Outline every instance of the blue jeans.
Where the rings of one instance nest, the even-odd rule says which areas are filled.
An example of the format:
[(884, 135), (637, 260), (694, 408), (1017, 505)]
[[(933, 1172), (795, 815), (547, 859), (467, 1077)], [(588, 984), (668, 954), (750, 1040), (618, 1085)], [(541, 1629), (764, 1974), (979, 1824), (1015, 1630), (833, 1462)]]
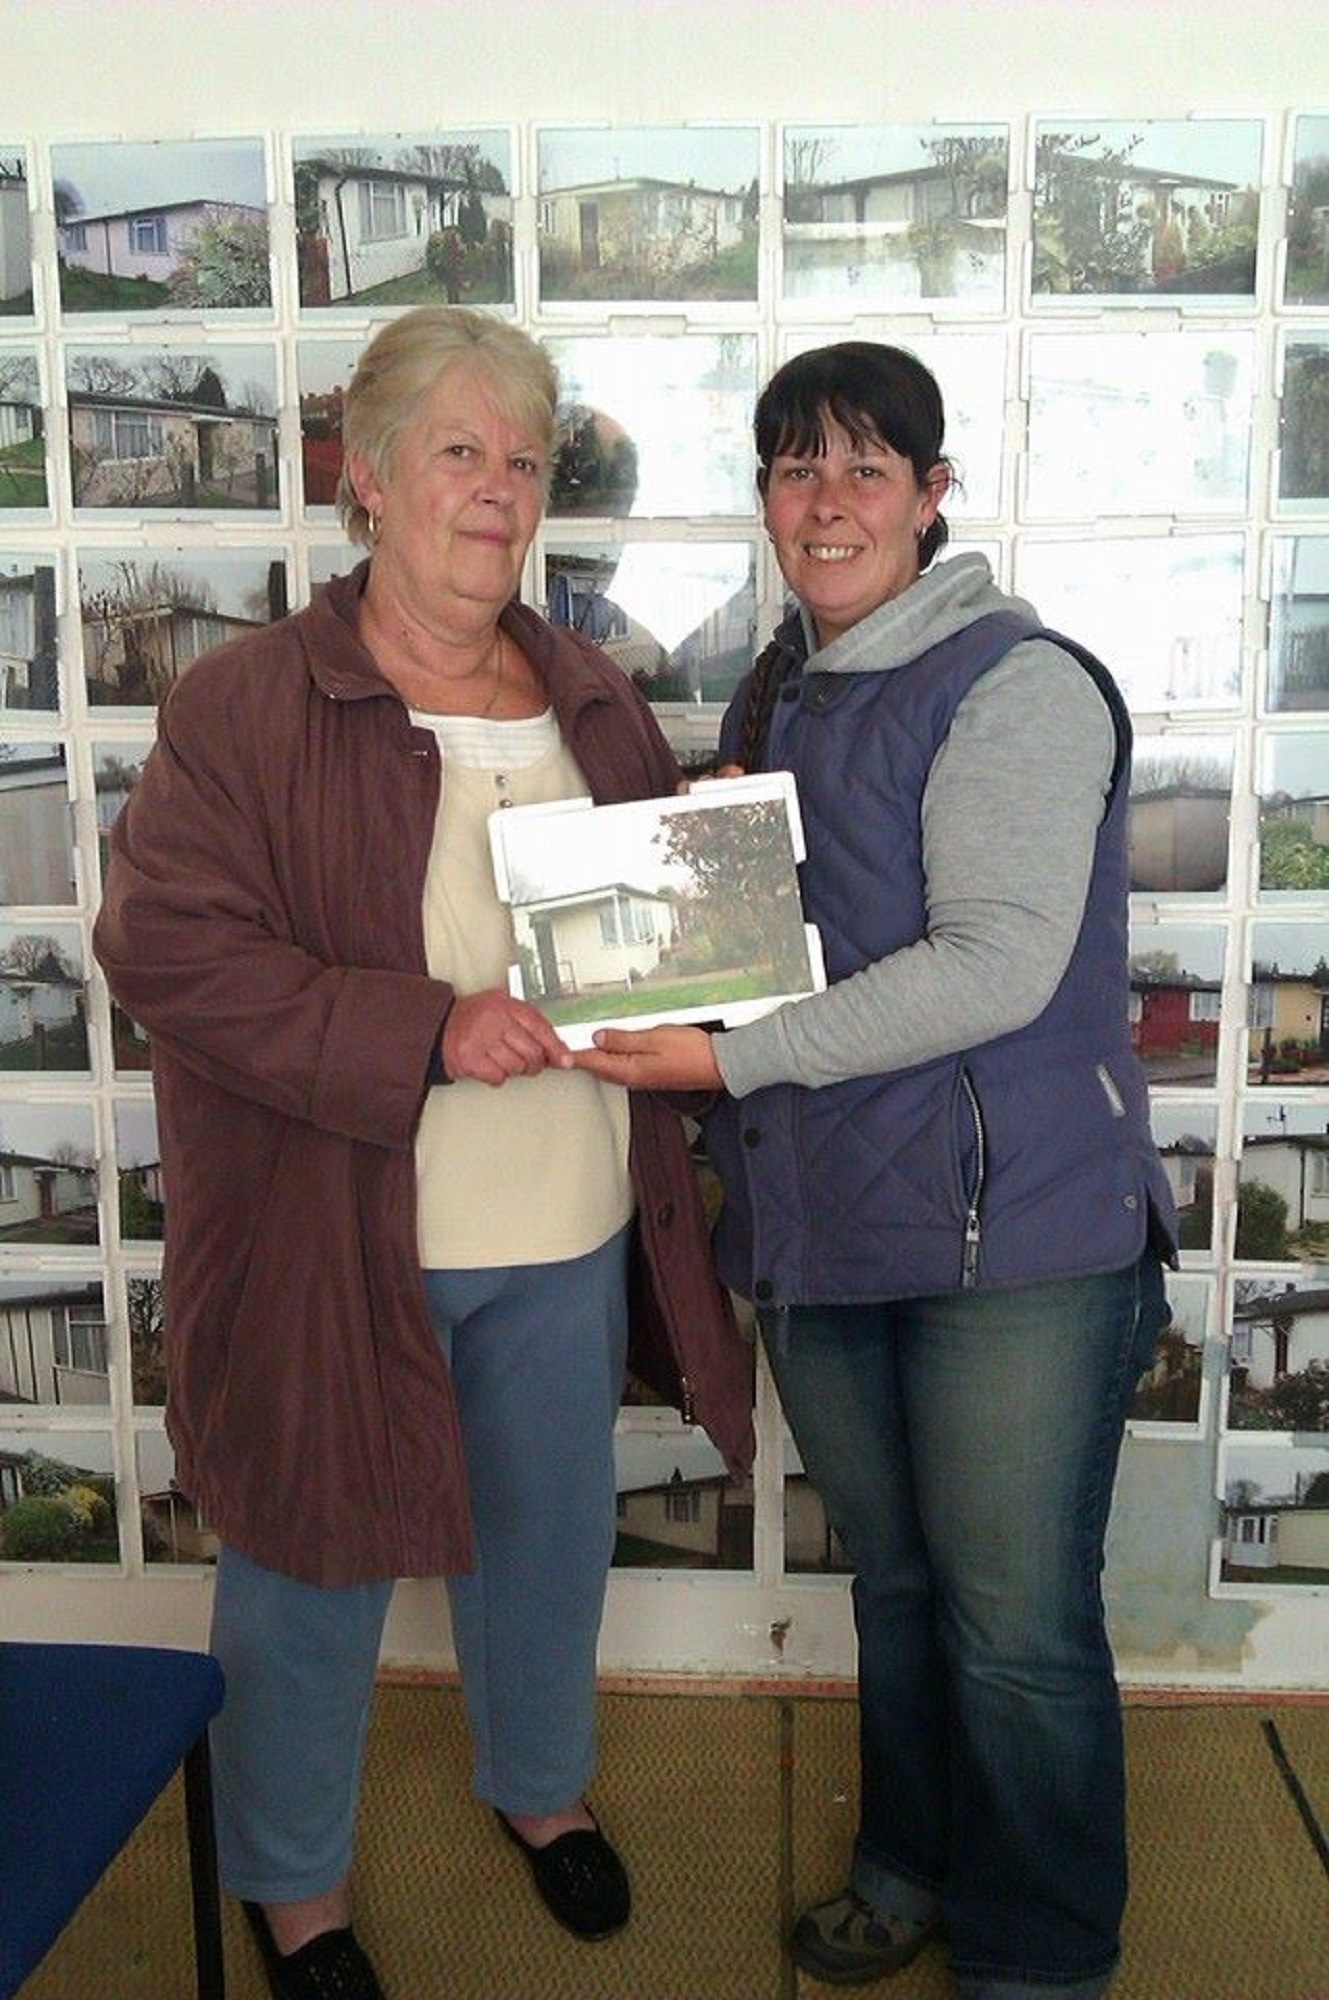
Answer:
[(1117, 1956), (1126, 1885), (1123, 1751), (1118, 1697), (1101, 1596), (1103, 1546), (1126, 1409), (1167, 1315), (1161, 1270), (1151, 1255), (1136, 1268), (1074, 1280), (861, 1306), (804, 1306), (765, 1316), (762, 1329), (775, 1380), (805, 1468), (850, 1556), (859, 1651), (861, 1808), (851, 1883), (879, 1912), (944, 1921), (961, 1993), (1011, 2000), (1060, 1988), (1089, 1998), (1104, 1989)]

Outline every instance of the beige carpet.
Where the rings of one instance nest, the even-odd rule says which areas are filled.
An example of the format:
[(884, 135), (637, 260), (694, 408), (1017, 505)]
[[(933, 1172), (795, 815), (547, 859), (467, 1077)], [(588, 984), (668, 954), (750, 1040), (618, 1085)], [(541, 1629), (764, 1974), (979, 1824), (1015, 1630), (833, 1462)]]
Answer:
[[(360, 1929), (378, 1964), (390, 2000), (821, 2000), (834, 1990), (797, 1975), (778, 1942), (791, 1908), (840, 1884), (854, 1818), (854, 1704), (771, 1693), (607, 1693), (603, 1699), (603, 1757), (594, 1800), (632, 1865), (637, 1909), (626, 1933), (593, 1947), (567, 1937), (535, 1902), (523, 1861), (467, 1792), (467, 1747), (459, 1698), (452, 1688), (386, 1684), (379, 1691), (370, 1746), (357, 1879)], [(1129, 1705), (1133, 1895), (1114, 2000), (1329, 2000), (1329, 1703)], [(23, 1991), (23, 2000), (189, 2000), (193, 1991), (182, 1805), (177, 1784), (168, 1792)], [(863, 1990), (895, 2000), (954, 2000), (943, 1951), (936, 1946), (893, 1981)], [(266, 2000), (254, 1952), (234, 1908), (227, 1909), (228, 2000)]]

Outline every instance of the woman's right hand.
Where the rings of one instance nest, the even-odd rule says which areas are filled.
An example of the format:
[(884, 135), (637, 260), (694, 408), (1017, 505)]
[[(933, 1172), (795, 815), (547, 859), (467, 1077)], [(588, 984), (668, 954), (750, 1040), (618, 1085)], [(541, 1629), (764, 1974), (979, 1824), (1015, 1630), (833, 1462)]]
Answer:
[(547, 1067), (571, 1068), (572, 1054), (540, 1010), (499, 988), (455, 999), (444, 1023), (440, 1040), (441, 1059), (448, 1081), (474, 1080), (496, 1088), (517, 1075), (535, 1075)]

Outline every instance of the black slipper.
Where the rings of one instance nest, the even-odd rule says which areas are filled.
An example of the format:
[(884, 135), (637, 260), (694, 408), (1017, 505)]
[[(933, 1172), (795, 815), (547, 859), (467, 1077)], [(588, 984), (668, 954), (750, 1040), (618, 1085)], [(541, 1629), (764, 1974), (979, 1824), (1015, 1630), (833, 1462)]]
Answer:
[(501, 1811), (495, 1810), (500, 1826), (528, 1859), (537, 1891), (554, 1917), (566, 1928), (584, 1941), (596, 1941), (612, 1935), (627, 1923), (631, 1907), (631, 1890), (624, 1864), (598, 1827), (568, 1831), (542, 1847), (535, 1847), (521, 1835)]
[(349, 1927), (330, 1930), (317, 1936), (291, 1954), (279, 1953), (265, 1911), (260, 1904), (244, 1901), (242, 1907), (258, 1944), (273, 2000), (385, 2000), (370, 1961)]

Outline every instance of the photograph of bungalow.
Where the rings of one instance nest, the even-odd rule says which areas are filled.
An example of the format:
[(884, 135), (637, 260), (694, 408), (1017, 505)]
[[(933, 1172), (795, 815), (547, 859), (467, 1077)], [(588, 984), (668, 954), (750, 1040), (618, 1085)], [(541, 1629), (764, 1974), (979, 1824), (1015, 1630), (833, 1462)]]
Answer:
[(1139, 922), (1131, 925), (1129, 981), (1132, 1044), (1152, 1083), (1214, 1083), (1221, 1024), (1221, 1000), (1227, 936), (1220, 925)]
[(58, 712), (60, 704), (57, 637), (56, 576), (54, 564), (29, 557), (0, 554), (0, 709), (26, 713), (41, 711)]
[(1259, 887), (1262, 892), (1321, 897), (1329, 887), (1329, 730), (1315, 730), (1304, 733), (1268, 734), (1262, 743), (1259, 779)]
[(1287, 227), (1287, 257), (1284, 282), (1284, 303), (1329, 304), (1329, 116), (1303, 115), (1296, 118), (1294, 126), (1294, 155)]
[(278, 431), (275, 351), (271, 348), (213, 348), (206, 352), (111, 347), (66, 350), (67, 400), (74, 506), (174, 512), (256, 510), (272, 512), (278, 508)]
[(1235, 743), (1230, 734), (1194, 736), (1169, 733), (1136, 735), (1132, 764), (1128, 841), (1131, 890), (1144, 895), (1182, 894), (1190, 897), (1222, 891), (1227, 882)]
[(813, 990), (824, 979), (802, 918), (795, 864), (802, 850), (792, 789), (787, 778), (736, 780), (687, 795), (592, 808), (589, 801), (494, 811), (489, 822), (498, 893), (510, 903), (517, 960), (512, 988), (542, 1010), (574, 1044), (587, 1040), (594, 1025), (614, 1020), (750, 1018), (794, 994)]
[(1251, 928), (1248, 1021), (1247, 1082), (1262, 1085), (1329, 1085), (1329, 925), (1255, 922)]
[(1028, 336), (1029, 387), (1025, 504), (1031, 518), (1060, 521), (1156, 515), (1243, 515), (1247, 508), (1250, 471), (1254, 337), (1250, 329), (1125, 332), (1034, 332)]
[(146, 735), (137, 742), (94, 743), (92, 747), (93, 774), (100, 868), (104, 879), (106, 863), (106, 842), (112, 826), (139, 775), (151, 745), (151, 737)]
[[(1235, 1282), (1229, 1353), (1227, 1427), (1232, 1430), (1284, 1431), (1298, 1434), (1329, 1433), (1329, 1283), (1299, 1283), (1238, 1278)], [(1322, 1268), (1329, 1279), (1329, 1262)]]
[(1329, 1587), (1329, 1453), (1323, 1445), (1285, 1449), (1272, 1445), (1243, 1444), (1225, 1446), (1222, 1453), (1222, 1524), (1218, 1551), (1217, 1582), (1233, 1586), (1251, 1586), (1262, 1598), (1280, 1591)]
[(22, 348), (0, 351), (0, 508), (15, 510), (44, 510), (48, 503), (44, 418), (37, 353)]
[(53, 926), (39, 930), (0, 920), (0, 1071), (18, 1072), (87, 1074), (90, 1067), (85, 979), (81, 935), (76, 926)]
[(408, 138), (401, 135), (298, 138), (292, 143), (300, 305), (305, 309), (430, 303), (507, 304), (514, 300), (511, 136), (505, 131), (464, 130)]
[(733, 1481), (715, 1449), (700, 1431), (680, 1429), (671, 1417), (655, 1427), (620, 1426), (614, 1441), (617, 1499), (617, 1535), (614, 1558), (617, 1567), (751, 1570), (753, 1560), (754, 1504), (750, 1480)]
[(216, 554), (206, 551), (83, 550), (79, 552), (78, 570), (84, 673), (90, 706), (154, 706), (201, 654), (285, 615), (288, 608), (286, 563), (276, 551), (257, 550)]
[(970, 310), (1000, 311), (1005, 296), (1009, 131), (1007, 127), (925, 125), (890, 127), (787, 127), (783, 136), (782, 292), (787, 301), (837, 299), (854, 311), (962, 300)]
[(270, 308), (272, 300), (268, 222), (268, 188), (263, 141), (239, 140), (79, 143), (52, 147), (61, 305), (68, 313), (178, 313), (181, 308), (209, 313)]
[(66, 754), (60, 743), (0, 739), (0, 905), (71, 905), (76, 899), (72, 828)]
[(1126, 296), (1136, 303), (1199, 294), (1211, 302), (1216, 294), (1238, 300), (1254, 297), (1263, 129), (1256, 120), (1195, 120), (1134, 122), (1035, 121), (1033, 292), (1069, 297)]
[(113, 1109), (121, 1239), (128, 1241), (160, 1241), (164, 1233), (165, 1201), (155, 1107), (152, 1098), (117, 1097)]
[(645, 128), (609, 130), (546, 128), (537, 132), (537, 236), (541, 301), (756, 300), (760, 134), (755, 127), (711, 128), (690, 125), (684, 129)]
[(0, 1559), (11, 1562), (43, 1562), (116, 1563), (119, 1559), (113, 1444), (110, 1432), (104, 1428), (63, 1432), (58, 1441), (63, 1455), (59, 1459), (32, 1448), (32, 1434), (17, 1427), (0, 1432)]
[(31, 234), (26, 149), (0, 139), (0, 316), (30, 317), (33, 310), (33, 288)]
[(1244, 543), (1241, 534), (1060, 539), (1020, 538), (1016, 551), (1015, 591), (1035, 604), (1042, 621), (1052, 629), (1074, 635), (1108, 665), (1133, 715), (1238, 706), (1241, 694)]
[(1180, 1249), (1184, 1252), (1195, 1252), (1207, 1260), (1212, 1253), (1214, 1198), (1214, 1165), (1217, 1143), (1218, 1112), (1215, 1103), (1178, 1101), (1155, 1092), (1150, 1102), (1150, 1126), (1171, 1188), (1178, 1215)]
[(110, 1398), (107, 1359), (107, 1320), (101, 1284), (73, 1279), (46, 1279), (0, 1275), (0, 1404), (39, 1404), (59, 1407), (108, 1405)]
[(1300, 1099), (1274, 1099), (1268, 1095), (1255, 1095), (1243, 1102), (1235, 1249), (1238, 1259), (1265, 1262), (1297, 1261), (1318, 1263), (1329, 1259), (1329, 1106)]
[(1272, 712), (1329, 710), (1329, 535), (1278, 537), (1273, 543), (1268, 670), (1266, 705)]
[(0, 1100), (0, 1244), (62, 1245), (93, 1244), (99, 1240), (97, 1151), (91, 1108), (72, 1104), (39, 1104)]
[(659, 542), (554, 545), (545, 540), (546, 613), (552, 622), (582, 632), (615, 659), (648, 699), (660, 703), (726, 702), (753, 658), (757, 615), (754, 545), (746, 542)]
[(296, 353), (301, 440), (301, 467), (304, 509), (307, 513), (334, 508), (342, 462), (342, 413), (345, 390), (365, 344), (362, 338), (329, 339), (303, 338), (297, 342)]

